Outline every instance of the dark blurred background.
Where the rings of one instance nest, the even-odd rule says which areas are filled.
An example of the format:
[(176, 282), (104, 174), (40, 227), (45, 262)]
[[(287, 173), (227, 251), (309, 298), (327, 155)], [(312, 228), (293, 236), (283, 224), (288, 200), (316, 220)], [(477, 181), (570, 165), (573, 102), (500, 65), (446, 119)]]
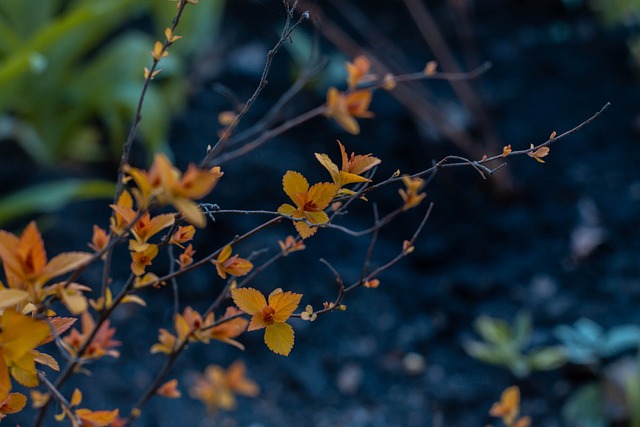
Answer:
[[(375, 74), (416, 72), (435, 59), (443, 71), (469, 71), (490, 60), (491, 68), (477, 79), (455, 83), (430, 80), (373, 95), (374, 120), (360, 120), (361, 135), (351, 136), (323, 117), (312, 121), (223, 166), (225, 177), (207, 200), (229, 209), (275, 209), (287, 200), (280, 186), (283, 173), (297, 169), (312, 181), (329, 179), (312, 155), (317, 151), (338, 159), (337, 138), (358, 154), (372, 153), (383, 160), (374, 179), (383, 180), (397, 170), (414, 174), (449, 153), (474, 158), (501, 153), (505, 144), (521, 150), (574, 127), (611, 102), (611, 107), (593, 124), (553, 145), (544, 165), (526, 156), (508, 158), (508, 166), (486, 181), (470, 168), (442, 170), (428, 186), (426, 202), (381, 232), (372, 260), (378, 266), (396, 255), (432, 201), (434, 211), (411, 256), (380, 276), (380, 288), (358, 290), (346, 300), (347, 310), (310, 322), (293, 321), (297, 341), (288, 359), (267, 351), (258, 332), (241, 335), (245, 353), (221, 344), (193, 345), (172, 372), (184, 394), (180, 400), (155, 399), (138, 422), (147, 426), (468, 426), (492, 423), (487, 411), (505, 387), (516, 383), (522, 389), (523, 413), (532, 416), (534, 425), (561, 426), (639, 425), (636, 400), (640, 371), (636, 363), (640, 288), (638, 211), (640, 207), (639, 138), (640, 6), (639, 1), (575, 0), (390, 1), (320, 0), (299, 5), (311, 15), (274, 59), (267, 86), (239, 129), (257, 122), (313, 60), (327, 63), (282, 112), (283, 121), (323, 103), (328, 86), (344, 87), (344, 62), (361, 53), (371, 57)], [(27, 44), (3, 36), (0, 54), (0, 87), (13, 89), (2, 96), (0, 176), (0, 219), (14, 232), (35, 217), (44, 231), (48, 254), (85, 249), (94, 222), (106, 228), (118, 154), (152, 43), (169, 21), (155, 9), (167, 9), (165, 2), (112, 1), (113, 14), (103, 30), (78, 47), (76, 37), (99, 26), (91, 21), (60, 38), (74, 53), (60, 62), (37, 35), (39, 26), (15, 31)], [(176, 32), (187, 35), (184, 50), (171, 55), (149, 101), (149, 123), (133, 153), (133, 164), (147, 165), (154, 150), (169, 151), (180, 167), (201, 159), (219, 132), (218, 113), (234, 108), (218, 87), (219, 83), (245, 101), (259, 82), (267, 52), (277, 42), (285, 17), (281, 0), (202, 1), (190, 11), (200, 19)], [(169, 288), (145, 293), (148, 308), (123, 307), (114, 316), (122, 357), (89, 366), (94, 375), (77, 379), (89, 408), (118, 408), (125, 414), (162, 363), (162, 356), (148, 354), (159, 327), (170, 327), (173, 299)], [(299, 291), (316, 308), (335, 297), (335, 276), (317, 260), (325, 257), (348, 283), (358, 279), (369, 238), (353, 238), (334, 230), (321, 230), (306, 247), (261, 274), (252, 285), (266, 293), (277, 287)], [(210, 363), (226, 366), (238, 358), (246, 362), (249, 374), (263, 389), (259, 398), (239, 400), (238, 411), (209, 414), (201, 403), (186, 396), (197, 375)], [(221, 286), (212, 268), (189, 273), (180, 282), (180, 303), (204, 310)], [(259, 218), (218, 216), (196, 242), (198, 256), (258, 224)], [(373, 222), (372, 201), (384, 215), (402, 203), (395, 188), (386, 188), (357, 207), (340, 223), (361, 230)], [(478, 317), (485, 320), (478, 329), (494, 336), (494, 347), (512, 351), (489, 365), (467, 354), (470, 342), (483, 342), (473, 326)], [(267, 246), (277, 251), (277, 241), (294, 232), (291, 224), (283, 224), (236, 248), (244, 255)], [(75, 9), (96, 7), (87, 1), (69, 1), (52, 8), (39, 22), (45, 27)], [(560, 368), (542, 371), (546, 363), (528, 356), (551, 347), (547, 362), (562, 353)], [(0, 0), (0, 17), (10, 23), (22, 23), (8, 1)], [(563, 334), (556, 329), (583, 318), (596, 322)], [(114, 270), (122, 282), (129, 265), (125, 253)], [(521, 313), (517, 332), (482, 315), (511, 322)], [(86, 273), (82, 283), (98, 284), (99, 270)], [(13, 63), (26, 64), (19, 74), (6, 72)], [(12, 419), (29, 426), (27, 411)], [(594, 357), (583, 359), (573, 356), (579, 349)], [(606, 335), (623, 324), (624, 333)], [(618, 340), (604, 349), (596, 344)]]

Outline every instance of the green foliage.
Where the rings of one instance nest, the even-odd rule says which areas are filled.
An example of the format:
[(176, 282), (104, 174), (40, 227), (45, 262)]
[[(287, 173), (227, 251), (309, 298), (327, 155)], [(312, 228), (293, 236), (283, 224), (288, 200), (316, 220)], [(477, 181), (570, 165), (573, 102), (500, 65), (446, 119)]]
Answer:
[[(15, 139), (36, 161), (51, 165), (67, 159), (86, 161), (102, 158), (109, 152), (100, 143), (104, 138), (110, 142), (113, 154), (118, 154), (137, 106), (143, 79), (143, 68), (151, 63), (149, 53), (155, 40), (164, 38), (163, 31), (175, 10), (175, 4), (154, 0), (32, 0), (10, 1), (1, 0), (0, 5), (0, 114), (4, 116), (2, 137)], [(223, 0), (209, 0), (202, 3), (200, 12), (186, 17), (181, 33), (189, 41), (176, 43), (175, 54), (163, 60), (163, 70), (149, 90), (140, 128), (141, 137), (149, 151), (155, 152), (166, 148), (166, 136), (171, 114), (182, 105), (185, 92), (184, 65), (179, 58), (186, 53), (194, 53), (198, 43), (210, 39), (217, 25)], [(153, 37), (138, 30), (125, 29), (133, 20), (149, 16), (154, 24)]]
[(579, 7), (586, 4), (597, 13), (602, 22), (606, 25), (612, 27), (618, 27), (623, 26), (628, 28), (630, 34), (627, 38), (627, 43), (629, 50), (637, 65), (640, 66), (640, 35), (637, 34), (640, 30), (640, 0), (562, 0), (565, 5), (570, 8)]
[(599, 383), (591, 383), (581, 387), (570, 396), (563, 408), (563, 418), (567, 421), (569, 425), (575, 425), (583, 427), (605, 427), (607, 423), (603, 407), (603, 393)]
[(637, 348), (640, 341), (640, 327), (633, 325), (621, 325), (606, 331), (598, 324), (589, 319), (581, 318), (573, 326), (563, 325), (557, 327), (554, 332), (555, 335), (565, 348), (568, 360), (577, 364), (596, 364), (603, 358), (610, 357), (627, 350)]
[(516, 377), (522, 378), (527, 376), (534, 370), (552, 370), (565, 364), (566, 358), (563, 347), (557, 346), (549, 346), (530, 349), (532, 329), (532, 323), (530, 315), (523, 313), (519, 313), (514, 320), (513, 327), (503, 320), (484, 316), (477, 318), (474, 322), (474, 328), (483, 341), (475, 341), (471, 340), (463, 344), (466, 352), (471, 356), (486, 363), (507, 367)]
[(36, 213), (51, 212), (73, 201), (100, 198), (112, 198), (115, 190), (115, 185), (111, 182), (100, 180), (75, 180), (71, 179), (37, 185), (11, 194), (0, 199), (0, 225), (4, 225), (10, 221)]

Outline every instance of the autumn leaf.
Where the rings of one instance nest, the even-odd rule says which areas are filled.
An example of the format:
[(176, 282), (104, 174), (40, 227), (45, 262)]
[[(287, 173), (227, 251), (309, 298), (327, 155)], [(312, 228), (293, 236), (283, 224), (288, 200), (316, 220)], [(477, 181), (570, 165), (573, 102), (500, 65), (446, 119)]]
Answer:
[(335, 184), (340, 188), (348, 184), (366, 182), (370, 182), (371, 180), (360, 175), (381, 163), (381, 160), (369, 154), (363, 155), (356, 155), (353, 152), (349, 157), (342, 143), (338, 141), (341, 153), (341, 158), (342, 162), (341, 169), (334, 163), (331, 160), (326, 154), (315, 154), (317, 159), (329, 172)]
[(132, 192), (137, 200), (140, 207), (145, 208), (153, 201), (163, 205), (173, 205), (187, 221), (198, 227), (203, 227), (207, 224), (205, 215), (194, 201), (202, 198), (212, 191), (219, 179), (223, 174), (218, 166), (207, 170), (199, 169), (194, 164), (190, 164), (184, 174), (174, 167), (166, 156), (162, 154), (157, 154), (149, 171), (135, 168), (125, 164), (125, 172), (135, 183), (137, 187)]
[(131, 230), (137, 242), (141, 243), (145, 243), (152, 237), (164, 229), (172, 226), (175, 220), (175, 214), (165, 214), (157, 215), (152, 218), (148, 212), (140, 217)]
[[(100, 327), (84, 352), (83, 358), (88, 359), (97, 359), (106, 356), (119, 357), (119, 352), (113, 349), (121, 344), (119, 341), (113, 339), (116, 329), (110, 327), (110, 321), (106, 320)], [(86, 341), (91, 335), (95, 327), (95, 322), (89, 313), (86, 311), (81, 314), (81, 323), (82, 333), (75, 328), (62, 340), (66, 348), (71, 354), (77, 355), (80, 349), (84, 346)]]
[(236, 404), (235, 394), (253, 397), (258, 395), (260, 390), (256, 383), (246, 377), (246, 369), (244, 363), (238, 361), (234, 362), (226, 371), (223, 367), (216, 365), (211, 365), (207, 367), (203, 375), (198, 378), (193, 386), (190, 390), (190, 395), (194, 398), (200, 400), (206, 405), (210, 412), (214, 412), (219, 409), (230, 410), (235, 408)]
[[(540, 163), (545, 163), (545, 161), (541, 159), (549, 154), (550, 150), (549, 146), (545, 146), (537, 149), (538, 150), (528, 152), (527, 155), (533, 158)], [(530, 145), (530, 150), (533, 150), (535, 148), (533, 144)]]
[(83, 427), (103, 427), (108, 426), (115, 420), (119, 413), (119, 410), (117, 409), (109, 411), (104, 410), (100, 411), (92, 411), (88, 409), (84, 408), (80, 408), (75, 411), (81, 422)]
[(0, 322), (0, 400), (4, 400), (11, 389), (9, 374), (19, 383), (27, 387), (33, 387), (38, 385), (37, 375), (33, 350), (48, 336), (50, 329), (46, 322), (26, 316), (11, 309), (6, 309), (2, 315)]
[(401, 210), (405, 211), (419, 205), (422, 200), (426, 197), (426, 193), (420, 193), (420, 192), (424, 185), (424, 180), (420, 178), (412, 178), (408, 176), (403, 176), (402, 179), (406, 189), (400, 189), (399, 193), (403, 200), (404, 204)]
[(375, 76), (369, 76), (368, 74), (371, 67), (371, 62), (367, 57), (363, 55), (359, 55), (351, 62), (346, 62), (345, 65), (348, 74), (347, 81), (349, 89), (355, 89), (359, 82), (363, 80), (363, 78), (367, 76), (370, 77), (366, 80), (372, 80)]
[(294, 236), (288, 235), (284, 241), (278, 241), (281, 250), (283, 255), (286, 256), (293, 252), (300, 251), (306, 249), (306, 248), (302, 240), (297, 240)]
[(372, 90), (359, 90), (345, 93), (339, 91), (334, 87), (328, 88), (326, 106), (324, 115), (335, 120), (339, 126), (349, 133), (355, 135), (360, 134), (360, 128), (356, 118), (371, 118), (375, 115), (368, 109), (372, 99)]
[(178, 383), (177, 379), (173, 379), (166, 382), (157, 389), (156, 394), (164, 397), (171, 398), (177, 398), (181, 397), (181, 393), (177, 388)]
[(264, 340), (268, 348), (277, 354), (287, 356), (293, 347), (294, 339), (294, 332), (292, 327), (285, 322), (292, 314), (299, 304), (302, 294), (287, 292), (277, 289), (270, 294), (267, 301), (262, 293), (252, 288), (237, 288), (231, 290), (233, 300), (239, 309), (252, 316), (248, 329), (250, 331), (266, 328)]
[(241, 258), (236, 254), (231, 257), (232, 249), (231, 245), (228, 245), (223, 248), (216, 260), (211, 261), (216, 267), (219, 276), (223, 279), (227, 279), (227, 274), (238, 277), (243, 276), (249, 273), (253, 267), (253, 265), (249, 260)]
[[(92, 259), (92, 254), (85, 252), (73, 252), (61, 253), (48, 261), (43, 241), (35, 222), (31, 222), (25, 229), (20, 237), (8, 232), (0, 230), (0, 258), (2, 259), (9, 289), (0, 286), (0, 296), (2, 300), (14, 302), (18, 300), (17, 304), (23, 305), (28, 302), (32, 303), (36, 306), (41, 303), (48, 294), (43, 287), (50, 280), (70, 272), (82, 266)], [(15, 305), (3, 302), (1, 306), (5, 308)]]
[(494, 403), (490, 410), (489, 415), (496, 417), (500, 417), (507, 426), (511, 426), (519, 414), (520, 406), (520, 389), (516, 386), (511, 386), (504, 390), (502, 394), (499, 402)]
[(192, 245), (190, 243), (185, 249), (179, 256), (179, 259), (177, 260), (179, 267), (179, 269), (183, 269), (189, 265), (193, 263), (193, 257), (196, 251), (194, 250)]
[[(249, 321), (241, 317), (237, 317), (210, 328), (209, 325), (205, 325), (203, 329), (206, 329), (209, 338), (218, 340), (234, 346), (244, 351), (244, 346), (234, 339), (242, 333), (246, 331)], [(233, 307), (228, 307), (226, 310), (222, 319), (229, 318), (237, 315), (240, 311)], [(211, 325), (216, 318), (212, 318)]]
[(0, 421), (8, 415), (18, 413), (25, 407), (27, 400), (26, 396), (20, 393), (9, 393), (4, 399), (0, 398)]
[(156, 41), (154, 44), (153, 51), (152, 49), (151, 54), (152, 56), (155, 61), (160, 61), (160, 59), (168, 56), (169, 52), (166, 50), (164, 45), (160, 41)]
[[(283, 188), (285, 192), (295, 204), (295, 207), (289, 204), (283, 204), (277, 209), (280, 214), (289, 216), (295, 219), (303, 219), (312, 224), (326, 224), (329, 220), (328, 215), (324, 212), (337, 193), (338, 188), (335, 184), (327, 183), (318, 183), (310, 187), (307, 181), (302, 174), (292, 171), (287, 171), (283, 178)], [(318, 228), (309, 226), (306, 222), (296, 221), (295, 226), (303, 239), (309, 237), (315, 233)]]
[(103, 249), (108, 245), (109, 241), (109, 237), (106, 231), (98, 226), (94, 224), (93, 229), (92, 241), (88, 246), (96, 252), (98, 252)]
[(143, 249), (139, 251), (132, 251), (131, 254), (132, 261), (130, 267), (135, 276), (141, 276), (145, 274), (145, 269), (152, 264), (153, 259), (157, 256), (158, 252), (158, 246), (154, 244), (149, 244)]
[(169, 242), (170, 244), (174, 244), (180, 247), (183, 247), (182, 244), (192, 240), (195, 234), (195, 228), (190, 225), (188, 226), (179, 226), (177, 231), (174, 233)]

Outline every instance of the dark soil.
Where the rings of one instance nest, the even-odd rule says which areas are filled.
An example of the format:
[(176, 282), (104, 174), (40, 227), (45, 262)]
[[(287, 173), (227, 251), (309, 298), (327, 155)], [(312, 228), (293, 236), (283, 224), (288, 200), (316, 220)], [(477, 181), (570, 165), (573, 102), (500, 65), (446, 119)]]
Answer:
[[(482, 426), (491, 421), (486, 413), (505, 387), (517, 383), (523, 391), (523, 413), (533, 416), (534, 425), (550, 427), (565, 425), (559, 413), (566, 398), (583, 381), (564, 368), (518, 380), (504, 368), (485, 365), (467, 356), (461, 345), (474, 336), (472, 321), (482, 314), (511, 320), (519, 310), (528, 310), (534, 318), (536, 345), (554, 344), (553, 327), (587, 317), (604, 326), (640, 322), (640, 227), (640, 190), (638, 129), (640, 90), (623, 31), (605, 28), (587, 9), (567, 10), (556, 0), (484, 0), (474, 10), (475, 56), (494, 65), (476, 84), (493, 124), (503, 143), (521, 149), (545, 141), (552, 131), (563, 132), (577, 125), (610, 101), (613, 106), (595, 123), (553, 146), (544, 166), (527, 157), (510, 158), (510, 172), (518, 188), (508, 197), (501, 197), (473, 170), (453, 169), (441, 172), (427, 189), (427, 201), (436, 205), (414, 254), (380, 276), (380, 288), (359, 290), (347, 299), (348, 311), (321, 317), (314, 323), (293, 321), (297, 343), (288, 359), (268, 352), (258, 331), (241, 336), (245, 353), (221, 344), (193, 345), (171, 373), (181, 381), (182, 400), (155, 399), (139, 419), (142, 426), (350, 426)], [(386, 94), (376, 95), (373, 106), (377, 120), (361, 121), (362, 135), (352, 138), (322, 117), (277, 139), (245, 157), (225, 165), (225, 177), (209, 200), (227, 209), (274, 209), (285, 201), (280, 179), (287, 169), (299, 170), (313, 181), (327, 178), (312, 156), (315, 151), (337, 156), (336, 138), (357, 154), (371, 152), (384, 160), (376, 175), (382, 179), (398, 169), (406, 173), (421, 170), (446, 154), (461, 154), (449, 141), (424, 135), (400, 106)], [(230, 1), (220, 43), (232, 53), (215, 65), (220, 74), (203, 82), (172, 130), (173, 149), (179, 166), (202, 157), (208, 144), (215, 140), (217, 113), (230, 107), (211, 87), (220, 81), (246, 99), (260, 77), (264, 55), (275, 42), (283, 20), (280, 0)], [(93, 375), (77, 379), (89, 408), (129, 408), (164, 361), (149, 352), (158, 327), (169, 327), (172, 299), (169, 288), (144, 294), (150, 306), (141, 310), (124, 308), (114, 315), (119, 339), (125, 342), (120, 359), (90, 365)], [(290, 256), (260, 276), (253, 285), (265, 292), (277, 287), (304, 292), (303, 304), (317, 307), (336, 296), (335, 276), (317, 260), (325, 257), (349, 283), (358, 279), (369, 238), (353, 239), (329, 229), (308, 240), (307, 250)], [(202, 404), (185, 396), (197, 373), (213, 362), (225, 366), (241, 358), (263, 391), (257, 399), (240, 399), (237, 411), (209, 415)], [(107, 204), (82, 203), (42, 218), (49, 253), (84, 249), (94, 223), (106, 226)], [(357, 1), (381, 28), (412, 58), (417, 71), (432, 57), (400, 1)], [(412, 233), (426, 208), (426, 203), (381, 232), (372, 262), (378, 266), (394, 256)], [(180, 282), (180, 303), (204, 310), (221, 285), (212, 268), (191, 273)], [(290, 84), (294, 71), (286, 49), (275, 60), (267, 88), (246, 119), (248, 124), (259, 118)], [(198, 243), (198, 255), (259, 223), (256, 217), (217, 217)], [(21, 170), (33, 170), (27, 160), (11, 150), (0, 158), (2, 192), (14, 187)], [(450, 10), (441, 2), (429, 2), (453, 48), (463, 60), (463, 50), (453, 28)], [(290, 224), (284, 224), (237, 248), (244, 254), (270, 245), (294, 231)], [(444, 82), (427, 83), (438, 95), (438, 107), (468, 118)], [(356, 209), (345, 224), (357, 230), (368, 227), (373, 219), (370, 204)], [(308, 89), (289, 113), (306, 111), (324, 100), (321, 92)], [(377, 200), (383, 214), (401, 202), (395, 188), (381, 192)], [(84, 283), (96, 282), (97, 270), (84, 277)], [(35, 180), (51, 179), (47, 172), (37, 172)], [(331, 47), (323, 43), (322, 52), (334, 55)], [(309, 24), (302, 27), (307, 37), (313, 33)], [(89, 176), (89, 168), (71, 173)], [(14, 421), (30, 425), (22, 414)], [(411, 360), (425, 361), (412, 370)]]

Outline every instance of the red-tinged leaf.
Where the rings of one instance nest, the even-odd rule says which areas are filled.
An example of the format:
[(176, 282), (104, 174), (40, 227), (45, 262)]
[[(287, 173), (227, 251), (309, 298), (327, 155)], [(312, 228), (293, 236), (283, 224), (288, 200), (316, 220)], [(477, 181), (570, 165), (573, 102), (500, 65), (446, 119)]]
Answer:
[(55, 371), (59, 371), (60, 369), (58, 362), (51, 356), (47, 354), (40, 352), (36, 350), (32, 350), (33, 357), (35, 362), (42, 364), (49, 367)]
[(20, 412), (26, 405), (27, 400), (26, 396), (20, 393), (10, 393), (4, 402), (0, 401), (0, 413), (7, 414), (14, 414)]
[(16, 253), (18, 257), (22, 262), (23, 268), (27, 267), (28, 273), (37, 273), (42, 271), (47, 263), (47, 259), (43, 240), (34, 220), (28, 224), (21, 236), (20, 241), (16, 249)]
[(270, 325), (264, 319), (261, 313), (259, 311), (258, 313), (254, 314), (251, 319), (247, 329), (249, 332), (257, 330), (264, 328)]
[(308, 199), (314, 202), (316, 206), (315, 210), (321, 211), (325, 209), (336, 195), (338, 188), (335, 184), (329, 183), (317, 183), (310, 188), (308, 192)]
[[(77, 320), (76, 318), (64, 317), (55, 317), (49, 319), (51, 325), (55, 331), (55, 335), (59, 336), (68, 330)], [(39, 345), (45, 344), (54, 340), (54, 335), (50, 333)]]
[(181, 397), (181, 393), (177, 388), (178, 383), (177, 379), (173, 379), (166, 382), (161, 386), (160, 386), (156, 392), (158, 395), (169, 398), (177, 398)]
[(288, 356), (294, 344), (294, 332), (292, 327), (286, 323), (275, 323), (267, 327), (265, 333), (264, 340), (268, 348), (275, 353), (285, 356)]
[(253, 315), (257, 313), (267, 306), (267, 302), (263, 294), (252, 288), (237, 288), (231, 290), (232, 297), (236, 305), (243, 311), (248, 314)]

